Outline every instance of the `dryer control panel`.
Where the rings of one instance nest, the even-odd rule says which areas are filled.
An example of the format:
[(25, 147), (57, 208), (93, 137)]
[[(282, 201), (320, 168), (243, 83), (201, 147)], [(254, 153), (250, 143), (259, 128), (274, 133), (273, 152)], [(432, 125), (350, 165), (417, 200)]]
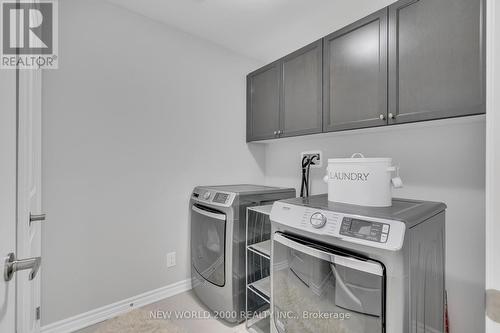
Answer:
[(236, 195), (234, 194), (236, 193), (218, 191), (207, 189), (196, 189), (192, 194), (193, 199), (199, 202), (207, 203), (212, 205), (226, 207), (230, 207), (232, 204)]
[(348, 214), (304, 206), (295, 205), (283, 202), (275, 202), (271, 212), (271, 221), (297, 229), (306, 231), (311, 233), (334, 237), (350, 242), (378, 248), (396, 251), (400, 250), (403, 245), (406, 227), (403, 222), (395, 220), (389, 220), (373, 217)]

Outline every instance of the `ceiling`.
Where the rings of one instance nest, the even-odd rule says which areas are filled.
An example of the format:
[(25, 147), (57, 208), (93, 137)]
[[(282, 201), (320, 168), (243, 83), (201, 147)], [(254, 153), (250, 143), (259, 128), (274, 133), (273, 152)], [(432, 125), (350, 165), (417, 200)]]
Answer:
[(351, 22), (385, 6), (394, 0), (107, 0), (118, 6), (123, 7), (186, 32), (210, 41), (232, 50), (245, 56), (265, 62), (276, 59), (329, 33)]

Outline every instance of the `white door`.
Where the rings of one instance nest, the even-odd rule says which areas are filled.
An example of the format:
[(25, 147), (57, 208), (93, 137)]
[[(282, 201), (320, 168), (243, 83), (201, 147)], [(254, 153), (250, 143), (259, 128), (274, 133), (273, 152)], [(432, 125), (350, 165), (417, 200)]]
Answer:
[[(19, 258), (26, 258), (41, 257), (41, 226), (44, 221), (44, 217), (41, 213), (41, 71), (29, 70), (19, 70), (18, 117), (18, 181), (17, 189), (18, 197), (17, 251), (15, 255)], [(17, 333), (34, 333), (40, 331), (40, 318), (41, 314), (40, 301), (41, 276), (40, 270), (33, 280), (29, 279), (30, 270), (17, 272)]]
[[(33, 270), (32, 267), (39, 265), (41, 254), (41, 224), (44, 218), (40, 215), (41, 203), (40, 191), (41, 179), (41, 71), (18, 71), (16, 91), (16, 70), (1, 70), (0, 75), (0, 209), (0, 270), (1, 274), (0, 281), (0, 333), (36, 333), (40, 331), (40, 270)], [(13, 267), (19, 270), (11, 275), (11, 280), (5, 281), (6, 259), (11, 252), (18, 260)]]
[(15, 332), (16, 319), (15, 316), (15, 289), (16, 277), (7, 283), (4, 279), (5, 258), (8, 253), (15, 252), (16, 248), (16, 73), (12, 70), (0, 70), (0, 297), (0, 332), (5, 333)]
[(486, 150), (487, 156), (486, 197), (486, 279), (487, 301), (486, 333), (500, 333), (500, 208), (500, 124), (500, 4), (495, 0), (487, 0), (487, 7), (487, 76), (487, 137)]

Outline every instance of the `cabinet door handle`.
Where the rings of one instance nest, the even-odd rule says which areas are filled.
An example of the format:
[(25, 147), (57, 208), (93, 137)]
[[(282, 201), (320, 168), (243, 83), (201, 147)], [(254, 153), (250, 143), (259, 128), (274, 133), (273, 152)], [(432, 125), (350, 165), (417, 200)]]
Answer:
[(275, 136), (278, 135), (278, 131), (274, 131), (274, 134)]
[(388, 115), (389, 119), (395, 119), (395, 115), (393, 113), (389, 113)]
[(282, 134), (282, 131), (280, 130), (278, 130), (278, 135)]
[(381, 120), (385, 120), (385, 118), (386, 118), (384, 114), (380, 114), (379, 119)]

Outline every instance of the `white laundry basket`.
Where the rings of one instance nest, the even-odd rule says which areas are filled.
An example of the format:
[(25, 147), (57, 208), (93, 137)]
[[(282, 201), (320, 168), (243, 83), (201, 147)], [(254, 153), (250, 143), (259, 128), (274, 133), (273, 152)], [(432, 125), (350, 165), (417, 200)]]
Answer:
[(356, 153), (350, 158), (342, 158), (328, 159), (327, 175), (323, 178), (328, 184), (328, 201), (375, 207), (387, 207), (392, 205), (392, 186), (399, 187), (403, 185), (399, 177), (393, 178), (393, 173), (399, 170), (392, 165), (392, 158), (365, 158), (361, 153)]

